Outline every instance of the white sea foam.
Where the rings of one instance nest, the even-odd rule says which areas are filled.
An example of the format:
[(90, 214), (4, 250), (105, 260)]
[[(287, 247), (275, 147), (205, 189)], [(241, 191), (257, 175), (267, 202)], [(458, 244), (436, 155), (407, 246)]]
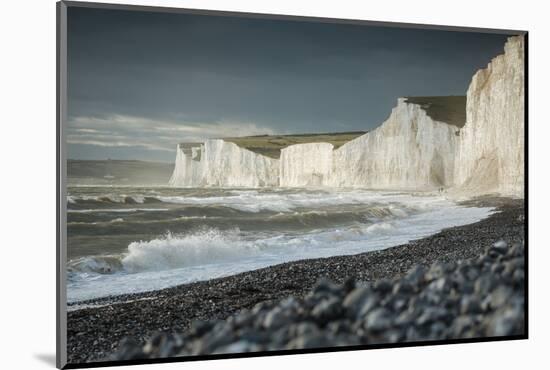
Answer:
[[(228, 195), (212, 196), (158, 195), (145, 194), (128, 196), (110, 194), (91, 196), (79, 195), (81, 196), (71, 195), (67, 198), (69, 203), (73, 204), (83, 200), (92, 200), (100, 202), (106, 199), (114, 203), (128, 203), (128, 198), (137, 203), (143, 203), (148, 200), (185, 206), (198, 206), (202, 207), (215, 206), (227, 207), (244, 212), (256, 213), (264, 211), (279, 212), (291, 212), (297, 209), (350, 205), (374, 205), (378, 203), (383, 206), (389, 206), (391, 211), (398, 216), (407, 215), (406, 207), (425, 209), (446, 201), (445, 197), (423, 196), (415, 196), (409, 193), (387, 192), (356, 190), (324, 191), (314, 191), (310, 190), (306, 192), (296, 192), (280, 191), (260, 192), (253, 190), (235, 190), (228, 192)], [(103, 212), (127, 212), (164, 210), (160, 208), (104, 208), (76, 209), (70, 209), (69, 212), (78, 213)]]
[(242, 240), (238, 229), (230, 230), (222, 232), (216, 229), (207, 229), (187, 235), (176, 235), (168, 234), (162, 238), (146, 241), (132, 242), (128, 247), (128, 253), (122, 260), (122, 264), (126, 271), (132, 273), (146, 271), (159, 271), (169, 269), (196, 266), (205, 266), (221, 262), (238, 261), (259, 251), (257, 245)]
[(120, 213), (143, 212), (151, 212), (164, 211), (168, 211), (168, 209), (162, 208), (122, 208), (118, 209), (106, 208), (96, 208), (92, 209), (77, 209), (79, 210), (71, 209), (67, 210), (68, 213), (99, 213), (101, 212), (106, 213), (111, 212)]
[(299, 208), (315, 208), (333, 206), (371, 204), (375, 202), (386, 205), (396, 202), (401, 204), (391, 205), (393, 211), (402, 214), (407, 211), (402, 206), (423, 208), (430, 207), (435, 204), (447, 202), (444, 197), (424, 197), (401, 193), (388, 193), (369, 191), (310, 192), (296, 193), (273, 192), (261, 193), (254, 191), (241, 191), (234, 195), (205, 197), (173, 196), (157, 196), (156, 198), (162, 202), (175, 204), (207, 206), (212, 205), (229, 207), (240, 211), (257, 213), (261, 211), (289, 212)]
[(81, 201), (109, 202), (114, 203), (120, 203), (122, 204), (131, 202), (140, 204), (144, 203), (145, 199), (145, 195), (137, 195), (115, 194), (105, 194), (103, 195), (68, 195), (67, 198), (68, 203), (75, 204)]
[(110, 274), (122, 270), (121, 255), (104, 255), (102, 256), (88, 256), (75, 259), (69, 262), (67, 269), (70, 275), (70, 280), (83, 278), (77, 274), (84, 274), (86, 278), (90, 273), (99, 274)]
[(124, 219), (122, 218), (115, 218), (115, 219), (108, 221), (87, 222), (68, 222), (67, 224), (68, 226), (81, 225), (106, 225), (120, 223), (124, 222)]
[(382, 223), (377, 223), (369, 226), (366, 228), (366, 232), (369, 233), (380, 233), (380, 234), (392, 232), (392, 231), (395, 227), (392, 223), (384, 222), (380, 222)]

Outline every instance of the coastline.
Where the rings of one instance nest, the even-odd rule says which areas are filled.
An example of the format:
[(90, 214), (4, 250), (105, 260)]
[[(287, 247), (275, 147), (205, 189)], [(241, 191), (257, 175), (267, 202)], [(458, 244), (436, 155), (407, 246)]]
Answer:
[(524, 237), (524, 199), (492, 198), (485, 197), (462, 203), (466, 205), (488, 206), (497, 207), (497, 212), (485, 219), (473, 224), (449, 228), (431, 236), (402, 245), (383, 250), (348, 256), (339, 256), (290, 262), (222, 278), (182, 285), (157, 291), (84, 301), (78, 304), (99, 304), (104, 306), (68, 311), (68, 359), (70, 363), (99, 361), (117, 350), (119, 340), (129, 336), (142, 343), (155, 332), (183, 331), (195, 320), (224, 319), (244, 309), (250, 309), (260, 302), (275, 301), (291, 296), (302, 297), (313, 287), (318, 279), (324, 277), (341, 284), (349, 277), (361, 282), (374, 281), (402, 276), (417, 263), (427, 267), (436, 262), (456, 262), (479, 256), (487, 246), (502, 238), (509, 243), (520, 242)]

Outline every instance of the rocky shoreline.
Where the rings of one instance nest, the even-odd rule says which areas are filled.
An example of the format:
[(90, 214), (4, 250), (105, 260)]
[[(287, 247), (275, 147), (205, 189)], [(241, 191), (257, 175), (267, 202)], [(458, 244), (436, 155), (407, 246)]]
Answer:
[[(379, 343), (444, 338), (521, 334), (523, 325), (523, 284), (519, 271), (523, 271), (524, 207), (524, 201), (501, 198), (484, 198), (472, 202), (478, 205), (498, 207), (499, 211), (488, 218), (474, 224), (446, 229), (436, 235), (388, 249), (351, 256), (342, 256), (292, 262), (227, 277), (184, 285), (159, 291), (99, 299), (78, 304), (103, 305), (68, 312), (68, 361), (72, 363), (188, 354), (294, 348), (305, 348), (364, 343)], [(261, 333), (279, 334), (276, 342), (249, 341), (212, 342), (214, 333), (232, 331), (225, 337), (234, 339), (235, 330), (252, 330), (260, 329)], [(376, 330), (375, 322), (395, 323), (394, 311), (402, 314), (408, 307), (424, 311), (428, 307), (434, 308), (426, 320), (421, 320), (412, 313), (406, 330), (395, 330), (393, 323)], [(356, 309), (362, 310), (366, 296), (379, 296), (360, 317)], [(351, 293), (359, 297), (354, 307), (345, 306)], [(287, 318), (286, 329), (274, 324), (277, 316)], [(223, 320), (243, 310), (247, 311), (226, 321), (216, 323), (211, 320)], [(125, 337), (131, 337), (135, 343), (118, 343)], [(319, 337), (332, 338), (330, 343), (319, 343)], [(191, 326), (197, 320), (212, 323)], [(498, 281), (499, 275), (506, 273), (507, 280)], [(448, 311), (436, 310), (443, 302)], [(334, 325), (314, 324), (320, 320)], [(242, 318), (251, 322), (236, 324)], [(415, 275), (419, 280), (414, 283), (410, 281)], [(173, 335), (188, 330), (186, 335)], [(328, 280), (315, 284), (321, 278)], [(207, 328), (218, 326), (212, 332)]]

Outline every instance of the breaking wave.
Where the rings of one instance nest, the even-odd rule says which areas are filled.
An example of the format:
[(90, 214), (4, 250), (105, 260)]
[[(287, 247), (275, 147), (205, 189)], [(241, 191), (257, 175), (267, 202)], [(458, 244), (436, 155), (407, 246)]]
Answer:
[(93, 256), (78, 258), (69, 262), (67, 268), (69, 274), (69, 278), (76, 273), (110, 274), (122, 271), (123, 267), (121, 261), (122, 255), (105, 255), (103, 256)]
[(169, 232), (158, 238), (146, 241), (136, 241), (129, 244), (126, 252), (119, 255), (113, 255), (86, 257), (77, 259), (69, 263), (69, 271), (78, 272), (104, 274), (110, 274), (118, 272), (135, 273), (166, 270), (209, 265), (238, 263), (256, 256), (269, 255), (278, 259), (283, 256), (295, 254), (307, 256), (311, 253), (317, 253), (325, 249), (333, 249), (336, 243), (357, 242), (378, 234), (384, 234), (390, 232), (394, 227), (391, 223), (383, 222), (367, 226), (359, 224), (341, 229), (337, 229), (283, 236), (266, 235), (262, 239), (261, 235), (256, 234), (252, 236), (242, 232), (237, 228), (226, 230), (221, 230), (214, 228), (203, 228), (199, 231), (183, 234), (173, 234)]
[(165, 208), (122, 208), (118, 209), (106, 208), (97, 208), (95, 209), (70, 209), (66, 211), (69, 213), (88, 213), (111, 212), (120, 213), (137, 212), (149, 212), (170, 211)]
[(69, 222), (68, 221), (67, 226), (81, 225), (108, 225), (125, 222), (123, 218), (116, 218), (108, 221), (84, 222)]
[(122, 264), (128, 272), (154, 271), (193, 266), (214, 264), (224, 262), (238, 261), (244, 257), (258, 252), (259, 248), (253, 243), (242, 240), (238, 229), (222, 231), (215, 229), (207, 229), (187, 235), (173, 235), (169, 233), (162, 238), (145, 241), (133, 242), (128, 247), (128, 253), (122, 260)]
[(157, 203), (161, 202), (160, 200), (152, 196), (136, 195), (114, 194), (109, 194), (107, 195), (101, 195), (97, 196), (87, 195), (68, 195), (67, 200), (68, 204), (73, 205), (91, 205), (128, 204), (134, 204)]
[(200, 266), (225, 262), (237, 262), (245, 257), (249, 257), (260, 251), (260, 245), (243, 239), (239, 229), (226, 230), (210, 229), (205, 229), (185, 235), (176, 235), (169, 233), (159, 238), (146, 241), (138, 241), (130, 243), (126, 253), (115, 255), (94, 256), (79, 258), (68, 262), (68, 271), (74, 273), (85, 273), (110, 274), (118, 272), (133, 273), (148, 271), (160, 271), (171, 269), (194, 266)]
[[(222, 196), (143, 195), (108, 194), (104, 195), (69, 195), (66, 199), (72, 210), (80, 210), (84, 212), (94, 206), (101, 207), (107, 207), (118, 204), (123, 205), (148, 204), (169, 204), (188, 207), (227, 207), (238, 211), (251, 213), (268, 212), (275, 212), (282, 213), (305, 209), (328, 207), (340, 207), (344, 205), (365, 205), (395, 207), (395, 203), (401, 205), (405, 201), (412, 207), (431, 207), (433, 202), (441, 202), (443, 198), (426, 200), (421, 197), (414, 198), (409, 195), (395, 193), (390, 195), (386, 195), (382, 193), (352, 191), (336, 193), (325, 192), (291, 193), (278, 192), (264, 193), (256, 191), (234, 191)], [(395, 213), (407, 210), (394, 209)], [(384, 199), (384, 203), (378, 203), (380, 199)]]
[[(493, 211), (489, 208), (469, 208), (458, 205), (440, 196), (413, 196), (409, 194), (349, 191), (330, 192), (314, 191), (291, 192), (279, 189), (266, 192), (251, 190), (211, 191), (207, 189), (175, 190), (170, 189), (155, 193), (139, 190), (139, 194), (148, 196), (152, 205), (141, 204), (137, 206), (127, 203), (142, 200), (136, 194), (125, 189), (120, 191), (126, 195), (105, 200), (101, 194), (79, 194), (72, 201), (68, 216), (68, 240), (88, 254), (71, 260), (67, 263), (68, 280), (67, 299), (72, 302), (105, 296), (154, 290), (200, 280), (206, 280), (295, 260), (355, 254), (387, 248), (436, 233), (445, 227), (461, 225), (482, 219)], [(93, 195), (93, 199), (84, 199), (89, 195)], [(111, 189), (100, 193), (110, 194)], [(129, 194), (133, 201), (126, 200)]]

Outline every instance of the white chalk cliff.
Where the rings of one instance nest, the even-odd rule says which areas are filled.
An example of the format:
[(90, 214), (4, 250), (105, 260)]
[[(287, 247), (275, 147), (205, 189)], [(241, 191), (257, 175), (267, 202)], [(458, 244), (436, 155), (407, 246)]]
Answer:
[(194, 148), (191, 154), (180, 145), (178, 146), (175, 167), (172, 177), (169, 182), (170, 186), (185, 187), (200, 187), (204, 186), (221, 187), (255, 187), (278, 186), (279, 182), (279, 160), (261, 155), (240, 147), (236, 144), (219, 139), (211, 139), (204, 142), (199, 149)]
[(478, 71), (474, 76), (468, 90), (466, 100), (466, 124), (463, 116), (460, 124), (437, 120), (428, 113), (429, 107), (414, 103), (414, 99), (400, 98), (387, 120), (374, 130), (352, 140), (336, 149), (329, 143), (310, 143), (291, 145), (281, 150), (280, 159), (270, 158), (221, 139), (207, 140), (201, 145), (190, 148), (178, 146), (176, 165), (169, 185), (176, 186), (256, 187), (278, 186), (287, 187), (356, 187), (378, 189), (429, 190), (448, 188), (471, 195), (494, 193), (523, 197), (524, 157), (524, 51), (523, 37), (511, 37), (505, 45), (505, 53), (493, 59), (486, 69)]
[(277, 186), (278, 182), (279, 160), (258, 154), (246, 149), (240, 147), (233, 143), (224, 141), (220, 139), (208, 140), (205, 142), (204, 165), (204, 176), (206, 184), (210, 186), (229, 187), (254, 187)]
[(509, 38), (505, 46), (505, 53), (494, 58), (488, 66), (475, 74), (467, 92), (467, 101), (466, 122), (461, 131), (456, 155), (455, 184), (458, 188), (471, 193), (497, 193), (522, 197), (524, 186), (524, 47), (523, 36)]
[(388, 119), (378, 128), (345, 144), (333, 152), (333, 174), (329, 182), (330, 186), (343, 187), (362, 187), (382, 189), (431, 189), (448, 186), (453, 183), (453, 171), (456, 134), (458, 127), (433, 120), (419, 105), (408, 103), (401, 97)]
[(285, 187), (297, 187), (320, 186), (326, 185), (330, 182), (333, 166), (333, 145), (328, 143), (308, 143), (304, 144), (298, 144), (289, 146), (281, 150), (280, 161), (280, 186)]
[(204, 175), (204, 167), (200, 160), (203, 155), (204, 149), (203, 145), (196, 147), (186, 148), (178, 144), (176, 152), (176, 158), (174, 170), (172, 176), (169, 181), (169, 186), (188, 187), (200, 187), (206, 185), (203, 177)]

